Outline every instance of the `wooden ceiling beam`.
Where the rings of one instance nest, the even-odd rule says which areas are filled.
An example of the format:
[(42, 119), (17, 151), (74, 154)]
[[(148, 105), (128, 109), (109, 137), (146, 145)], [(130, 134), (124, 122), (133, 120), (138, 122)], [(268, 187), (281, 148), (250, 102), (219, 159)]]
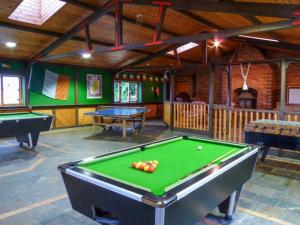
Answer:
[[(63, 34), (63, 33), (56, 32), (40, 29), (30, 27), (14, 24), (12, 24), (5, 22), (0, 21), (0, 27), (21, 31), (38, 34), (40, 35), (44, 35), (46, 36), (59, 38), (64, 35)], [(110, 43), (96, 40), (91, 39), (91, 44), (104, 46), (108, 46), (112, 47), (114, 43)], [(149, 51), (141, 49), (137, 49), (133, 50), (129, 50), (131, 51), (139, 54), (148, 55), (154, 53)], [(72, 40), (80, 42), (86, 42), (86, 40), (87, 39), (75, 36), (70, 39)], [(175, 59), (175, 57), (170, 55), (165, 55), (165, 57)], [(192, 63), (196, 61), (190, 60), (184, 60), (184, 61)]]
[[(244, 18), (253, 24), (263, 24), (259, 19), (254, 16), (250, 15), (243, 15), (243, 19)], [(274, 39), (276, 39), (282, 41), (281, 37), (275, 32), (269, 32), (270, 36)], [(234, 2), (234, 0), (218, 0), (221, 2)]]
[[(207, 0), (188, 0), (190, 1), (182, 0), (172, 0), (170, 1), (165, 1), (170, 8), (184, 10), (195, 10), (209, 12), (229, 13), (236, 14), (244, 15), (261, 16), (269, 17), (294, 18), (299, 18), (300, 14), (300, 4), (290, 4), (268, 3), (264, 3), (242, 2), (222, 2)], [(159, 4), (151, 0), (123, 0), (125, 3), (130, 4), (151, 5), (153, 6)]]
[(117, 0), (116, 2), (115, 11), (115, 47), (117, 48), (121, 45), (123, 44), (123, 3), (121, 3)]
[(119, 68), (117, 72), (120, 72), (131, 68), (138, 65), (142, 64), (155, 58), (161, 56), (174, 49), (178, 47), (178, 45), (171, 45), (156, 52), (152, 54), (142, 58), (138, 60), (123, 67)]
[(49, 53), (57, 48), (67, 41), (69, 40), (79, 32), (82, 30), (85, 25), (88, 25), (94, 22), (109, 12), (114, 5), (114, 1), (107, 1), (106, 3), (102, 5), (103, 6), (99, 8), (86, 18), (80, 22), (72, 28), (62, 36), (35, 55), (30, 59), (30, 64), (34, 63), (35, 61), (48, 55)]
[[(281, 39), (277, 33), (273, 31), (269, 32), (272, 37), (273, 38), (280, 41), (279, 43), (261, 40), (257, 40), (248, 38), (241, 38), (243, 37), (235, 38), (231, 38), (231, 40), (247, 42), (254, 45), (259, 46), (266, 46), (271, 47), (272, 44), (274, 48), (278, 48), (297, 51), (300, 47), (300, 45), (287, 43), (288, 42), (281, 41)], [(204, 24), (213, 28), (213, 29), (220, 30), (224, 30), (224, 27), (222, 27), (207, 20), (191, 12), (184, 10), (175, 10), (178, 12), (200, 23)], [(263, 25), (263, 23), (256, 18), (251, 16), (246, 15), (245, 18), (255, 25)]]
[(225, 28), (223, 27), (222, 27), (206, 19), (191, 12), (186, 10), (174, 10), (177, 12), (181, 14), (186, 16), (187, 17), (192, 19), (197, 22), (205, 25), (213, 29), (218, 30), (222, 30)]
[[(253, 33), (273, 31), (299, 27), (300, 25), (300, 20), (284, 20), (286, 21), (275, 22), (266, 24), (256, 25), (238, 28), (204, 33), (175, 37), (160, 41), (159, 43), (138, 43), (124, 44), (121, 49), (116, 49), (119, 50), (144, 49), (150, 46), (172, 45), (175, 44), (182, 45), (190, 42), (194, 42), (212, 39), (218, 38), (219, 39), (225, 39)], [(45, 60), (58, 59), (78, 55), (78, 51), (72, 52), (54, 55), (48, 56), (43, 59), (47, 59)], [(113, 51), (117, 51), (115, 48), (107, 47), (99, 47), (95, 49), (95, 52), (100, 53), (104, 53)]]
[(266, 41), (257, 39), (245, 38), (238, 37), (236, 38), (232, 38), (232, 40), (240, 41), (245, 42), (246, 42), (252, 45), (268, 47), (277, 48), (283, 49), (296, 51), (300, 51), (300, 45), (296, 44), (289, 43), (283, 42), (278, 42)]
[[(92, 11), (98, 10), (97, 9), (98, 7), (91, 5), (87, 3), (81, 2), (77, 0), (60, 0), (67, 3), (72, 4), (79, 7)], [(124, 15), (123, 16), (123, 21), (127, 22), (127, 23), (153, 30), (157, 29), (156, 28), (156, 27), (150, 24), (145, 23), (141, 24), (137, 24), (135, 19), (133, 19)], [(172, 32), (164, 29), (162, 29), (161, 32), (166, 34), (170, 36), (177, 36), (178, 34)], [(113, 18), (115, 17), (115, 14), (112, 12), (108, 12), (107, 15)]]
[(157, 23), (155, 27), (155, 31), (153, 41), (154, 42), (158, 41), (160, 39), (162, 31), (164, 20), (166, 13), (167, 8), (163, 5), (160, 5), (159, 10), (159, 12), (157, 16)]

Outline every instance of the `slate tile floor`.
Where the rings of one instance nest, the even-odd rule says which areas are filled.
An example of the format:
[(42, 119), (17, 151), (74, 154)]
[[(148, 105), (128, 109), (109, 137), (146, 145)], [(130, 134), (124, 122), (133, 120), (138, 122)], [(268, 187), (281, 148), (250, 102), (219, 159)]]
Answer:
[[(14, 139), (0, 140), (0, 225), (96, 225), (97, 223), (72, 210), (60, 175), (56, 168), (59, 164), (112, 151), (157, 139), (183, 134), (179, 132), (172, 132), (161, 126), (147, 126), (143, 133), (136, 136), (130, 135), (123, 141), (119, 133), (113, 132), (93, 135), (90, 127), (71, 129), (57, 130), (42, 134), (37, 152), (25, 151), (19, 148)], [(242, 193), (238, 208), (231, 225), (272, 225), (279, 224), (290, 225), (300, 224), (300, 177), (298, 171), (292, 173), (293, 177), (272, 174), (264, 171), (272, 171), (271, 165), (268, 169), (264, 164), (264, 170), (256, 170), (251, 181), (246, 184)], [(218, 212), (214, 212), (203, 221), (196, 225), (214, 225), (219, 224), (225, 225), (229, 223), (222, 220)], [(281, 174), (291, 174), (288, 170), (282, 169)]]

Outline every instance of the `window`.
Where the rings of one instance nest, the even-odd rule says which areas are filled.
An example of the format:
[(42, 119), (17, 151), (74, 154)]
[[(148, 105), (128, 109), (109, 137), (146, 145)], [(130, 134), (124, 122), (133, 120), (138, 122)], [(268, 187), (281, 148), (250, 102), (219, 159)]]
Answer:
[(23, 0), (18, 6), (12, 13), (9, 17), (9, 19), (23, 22), (37, 25), (41, 25), (45, 22), (53, 15), (65, 5), (67, 3), (57, 0)]
[(139, 89), (140, 83), (138, 82), (119, 81), (118, 81), (115, 81), (114, 84), (114, 102), (125, 103), (135, 102), (139, 102), (140, 101), (139, 94), (140, 94)]
[(0, 93), (0, 105), (18, 105), (22, 104), (22, 94), (21, 89), (22, 78), (18, 76), (6, 76), (0, 75), (0, 86), (1, 84)]

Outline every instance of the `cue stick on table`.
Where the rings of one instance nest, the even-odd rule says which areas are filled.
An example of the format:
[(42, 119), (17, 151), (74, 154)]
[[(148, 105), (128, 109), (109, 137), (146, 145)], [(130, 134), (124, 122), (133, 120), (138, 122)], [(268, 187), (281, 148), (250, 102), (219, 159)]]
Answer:
[(206, 166), (209, 166), (220, 160), (226, 156), (230, 154), (234, 151), (238, 149), (233, 148), (235, 149), (233, 149), (230, 151), (224, 154), (211, 162)]

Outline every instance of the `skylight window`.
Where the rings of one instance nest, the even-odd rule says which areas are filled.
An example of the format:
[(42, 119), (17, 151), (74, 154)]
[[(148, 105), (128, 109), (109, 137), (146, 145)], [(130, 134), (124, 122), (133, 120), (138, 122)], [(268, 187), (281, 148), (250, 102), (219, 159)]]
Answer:
[(57, 0), (23, 0), (13, 12), (9, 17), (9, 19), (33, 24), (37, 25), (41, 25), (45, 22), (62, 7), (66, 4), (64, 2)]
[[(191, 42), (189, 43), (184, 45), (177, 48), (177, 52), (178, 54), (186, 51), (198, 46), (200, 44), (193, 43), (195, 42)], [(175, 55), (175, 53), (173, 50), (168, 52), (166, 53), (170, 55)]]

